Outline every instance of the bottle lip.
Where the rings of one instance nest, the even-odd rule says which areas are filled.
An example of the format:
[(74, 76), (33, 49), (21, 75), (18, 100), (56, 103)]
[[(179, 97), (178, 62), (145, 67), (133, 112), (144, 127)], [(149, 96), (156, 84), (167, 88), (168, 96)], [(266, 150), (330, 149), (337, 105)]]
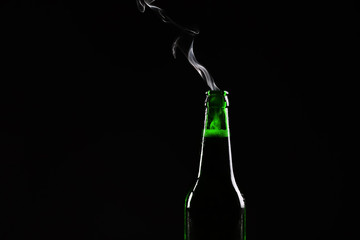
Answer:
[(227, 98), (228, 93), (227, 91), (219, 90), (210, 90), (206, 92), (206, 96), (205, 105), (206, 107), (217, 108), (227, 108), (229, 105), (228, 96)]
[(215, 95), (221, 95), (226, 96), (230, 93), (228, 91), (222, 90), (210, 90), (208, 91), (207, 91), (204, 93), (208, 96)]

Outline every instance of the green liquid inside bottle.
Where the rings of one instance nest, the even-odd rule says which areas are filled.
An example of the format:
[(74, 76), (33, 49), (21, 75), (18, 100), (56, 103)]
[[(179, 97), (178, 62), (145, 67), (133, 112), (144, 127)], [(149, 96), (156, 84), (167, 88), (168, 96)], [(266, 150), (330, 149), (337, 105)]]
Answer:
[(207, 91), (206, 107), (205, 118), (204, 137), (229, 137), (228, 120), (228, 116), (227, 108), (228, 104), (227, 95), (226, 97), (227, 92), (219, 91)]

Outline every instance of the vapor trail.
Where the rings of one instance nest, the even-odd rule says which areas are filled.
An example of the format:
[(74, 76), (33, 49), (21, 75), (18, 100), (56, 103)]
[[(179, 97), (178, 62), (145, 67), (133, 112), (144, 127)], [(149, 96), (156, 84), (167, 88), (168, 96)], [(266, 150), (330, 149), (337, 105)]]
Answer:
[[(163, 22), (170, 24), (177, 28), (182, 32), (181, 36), (176, 39), (172, 47), (172, 52), (175, 59), (176, 57), (176, 50), (178, 47), (187, 58), (189, 62), (198, 72), (203, 79), (204, 79), (211, 90), (220, 90), (216, 85), (213, 79), (205, 67), (199, 63), (195, 57), (193, 49), (194, 37), (199, 34), (199, 31), (184, 27), (178, 24), (169, 17), (166, 14), (164, 10), (151, 4), (156, 0), (136, 0), (137, 5), (140, 12), (145, 12), (146, 7), (149, 7), (152, 11), (156, 12)], [(189, 50), (185, 51), (179, 44), (179, 40), (185, 37), (184, 36), (190, 36), (192, 39), (190, 46), (187, 49)]]
[(193, 47), (194, 39), (191, 44), (191, 46), (188, 52), (188, 56), (187, 57), (191, 65), (197, 70), (200, 75), (207, 83), (211, 90), (220, 90), (216, 85), (212, 77), (204, 66), (199, 63), (196, 58), (193, 51)]

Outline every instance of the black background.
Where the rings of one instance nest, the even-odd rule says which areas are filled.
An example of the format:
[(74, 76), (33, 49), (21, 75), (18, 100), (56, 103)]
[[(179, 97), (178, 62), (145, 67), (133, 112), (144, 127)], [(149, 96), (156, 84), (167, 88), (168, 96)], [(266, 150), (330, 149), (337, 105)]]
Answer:
[[(8, 1), (1, 1), (0, 25), (1, 29), (1, 147), (0, 172), (1, 176), (0, 239), (166, 239), (179, 240), (183, 238), (183, 201), (197, 173), (204, 108), (206, 84), (181, 54), (175, 61), (171, 54), (171, 45), (179, 33), (169, 25), (165, 24), (150, 10), (140, 13), (134, 1)], [(201, 30), (193, 45), (198, 60), (206, 66), (220, 88), (229, 91), (229, 107), (234, 166), (238, 183), (247, 203), (248, 240), (273, 239), (353, 239), (353, 193), (355, 189), (350, 171), (356, 159), (348, 153), (352, 147), (354, 103), (354, 83), (358, 78), (353, 72), (357, 64), (359, 33), (359, 6), (352, 2), (304, 1), (299, 2), (287, 1), (162, 1), (153, 3), (164, 8), (173, 19), (184, 25)]]

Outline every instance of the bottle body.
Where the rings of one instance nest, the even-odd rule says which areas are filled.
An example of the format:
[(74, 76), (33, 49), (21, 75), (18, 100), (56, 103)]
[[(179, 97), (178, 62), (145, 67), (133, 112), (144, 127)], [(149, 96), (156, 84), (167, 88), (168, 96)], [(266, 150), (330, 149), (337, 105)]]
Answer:
[[(235, 180), (233, 172), (231, 150), (226, 107), (218, 109), (209, 109), (214, 107), (210, 104), (207, 109), (205, 119), (205, 124), (200, 161), (199, 171), (197, 180), (194, 186), (187, 195), (185, 202), (185, 240), (245, 240), (245, 215), (246, 217), (244, 200), (239, 190)], [(212, 126), (210, 121), (214, 121), (214, 113), (218, 115), (215, 120), (219, 121), (217, 127)]]

